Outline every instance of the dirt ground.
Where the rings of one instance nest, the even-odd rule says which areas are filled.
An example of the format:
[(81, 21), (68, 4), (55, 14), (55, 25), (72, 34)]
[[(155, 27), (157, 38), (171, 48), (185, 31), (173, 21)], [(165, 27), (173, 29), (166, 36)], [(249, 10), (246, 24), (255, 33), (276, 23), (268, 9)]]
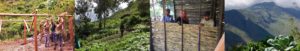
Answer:
[[(23, 39), (18, 39), (16, 40), (2, 41), (0, 43), (0, 51), (34, 51), (34, 42), (33, 41), (26, 44), (22, 45), (24, 43)], [(60, 51), (58, 49), (54, 50), (54, 46), (52, 42), (51, 45), (49, 47), (45, 47), (45, 44), (39, 44), (38, 47), (38, 51)], [(73, 47), (72, 47), (71, 43), (64, 43), (64, 46), (62, 47), (63, 51), (73, 51)]]
[[(170, 51), (181, 51), (183, 49), (185, 51), (198, 51), (199, 31), (198, 25), (194, 24), (184, 24), (183, 27), (183, 41), (182, 40), (182, 29), (180, 25), (176, 23), (166, 23), (167, 45), (167, 50)], [(217, 28), (215, 27), (202, 27), (200, 41), (201, 39), (200, 46), (200, 51), (213, 51), (215, 48), (218, 42), (217, 40), (218, 35), (217, 34)], [(165, 51), (165, 45), (164, 41), (165, 41), (164, 29), (163, 22), (153, 21), (155, 22), (152, 22), (153, 39), (154, 49), (156, 51)], [(182, 45), (182, 41), (183, 43), (183, 47)]]

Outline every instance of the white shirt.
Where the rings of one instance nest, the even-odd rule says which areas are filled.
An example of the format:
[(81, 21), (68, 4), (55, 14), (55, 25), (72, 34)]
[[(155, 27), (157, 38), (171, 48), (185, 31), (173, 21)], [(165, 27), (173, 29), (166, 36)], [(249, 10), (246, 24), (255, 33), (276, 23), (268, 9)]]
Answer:
[(201, 19), (201, 20), (200, 24), (204, 24), (204, 27), (213, 27), (213, 20), (209, 19), (210, 20)]

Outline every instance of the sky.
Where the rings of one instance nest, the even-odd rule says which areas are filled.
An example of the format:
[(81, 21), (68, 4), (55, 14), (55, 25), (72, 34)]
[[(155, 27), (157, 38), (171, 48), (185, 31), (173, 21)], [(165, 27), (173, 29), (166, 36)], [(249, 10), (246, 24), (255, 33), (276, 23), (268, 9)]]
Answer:
[(225, 0), (225, 10), (240, 9), (246, 8), (251, 6), (257, 4), (265, 2), (273, 2), (277, 5), (281, 7), (288, 8), (300, 9), (300, 0)]
[[(94, 0), (90, 1), (86, 0), (83, 2), (87, 2), (88, 4), (88, 8), (86, 13), (85, 14), (87, 17), (91, 19), (91, 21), (96, 21), (97, 19), (98, 21), (97, 16), (100, 16), (95, 13), (95, 8), (99, 6), (98, 5)], [(114, 13), (121, 9), (123, 9), (127, 8), (129, 3), (133, 0), (129, 0), (129, 2), (121, 2), (119, 6), (118, 4), (118, 8), (120, 8), (120, 9), (116, 9), (116, 11), (109, 10), (109, 14), (110, 12), (109, 16), (110, 16)], [(78, 20), (79, 19), (79, 15), (74, 15), (76, 16), (75, 19)], [(81, 0), (76, 0), (75, 4), (79, 4), (76, 2)], [(78, 7), (78, 5), (75, 5), (75, 7)]]
[(123, 9), (127, 8), (129, 3), (127, 2), (122, 2), (121, 4), (120, 2), (119, 8)]

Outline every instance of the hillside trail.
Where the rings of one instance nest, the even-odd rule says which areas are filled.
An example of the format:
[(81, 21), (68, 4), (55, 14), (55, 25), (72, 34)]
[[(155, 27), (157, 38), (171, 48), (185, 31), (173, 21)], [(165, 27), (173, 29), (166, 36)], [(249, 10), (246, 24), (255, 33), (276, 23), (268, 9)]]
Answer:
[[(182, 39), (182, 30), (181, 25), (180, 25), (177, 23), (166, 23), (167, 45), (167, 50), (170, 51), (181, 51), (182, 49), (185, 51), (198, 51), (198, 44), (199, 38), (198, 36), (199, 32), (199, 28), (197, 24), (183, 24), (183, 42)], [(215, 27), (202, 27), (201, 34), (201, 38), (200, 36), (201, 41), (200, 42), (200, 46), (201, 50), (199, 51), (212, 51), (214, 50), (216, 46), (218, 41), (217, 37), (217, 28)], [(153, 39), (154, 49), (156, 51), (165, 51), (165, 47), (164, 40), (165, 42), (164, 29), (163, 22), (155, 21), (153, 21), (152, 24)], [(183, 43), (183, 49), (182, 47), (182, 41)]]
[[(34, 51), (34, 41), (32, 41), (26, 44), (22, 44), (24, 43), (24, 39), (17, 39), (15, 40), (9, 40), (0, 42), (0, 51)], [(60, 51), (58, 47), (56, 50), (54, 48), (54, 44), (53, 42), (49, 43), (52, 44), (48, 47), (45, 47), (45, 44), (39, 42), (40, 44), (38, 46), (38, 51), (56, 51)], [(72, 45), (72, 43), (66, 41), (62, 44), (64, 44), (62, 48), (63, 50), (64, 51), (74, 51)], [(29, 38), (26, 39), (29, 40), (27, 39), (32, 39), (31, 37)]]

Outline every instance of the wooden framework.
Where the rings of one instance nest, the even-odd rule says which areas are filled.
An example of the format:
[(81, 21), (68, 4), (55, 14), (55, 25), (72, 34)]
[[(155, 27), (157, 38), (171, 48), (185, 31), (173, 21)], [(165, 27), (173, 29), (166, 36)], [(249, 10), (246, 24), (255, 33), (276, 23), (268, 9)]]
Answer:
[[(224, 22), (223, 24), (224, 15), (223, 17), (224, 13), (224, 0), (192, 0), (188, 1), (182, 0), (173, 0), (175, 8), (175, 14), (174, 16), (176, 17), (178, 15), (176, 15), (178, 11), (176, 11), (176, 10), (185, 9), (184, 7), (186, 7), (183, 5), (187, 4), (190, 6), (192, 6), (196, 7), (193, 9), (195, 10), (197, 10), (199, 11), (195, 13), (197, 13), (200, 15), (196, 15), (201, 17), (192, 17), (193, 19), (195, 18), (195, 20), (189, 21), (190, 22), (195, 22), (193, 23), (189, 23), (192, 24), (197, 24), (201, 22), (197, 19), (200, 18), (204, 15), (204, 12), (208, 11), (212, 14), (210, 16), (214, 21), (214, 26), (218, 28), (218, 33), (217, 37), (218, 36), (217, 40), (218, 42), (221, 38), (223, 33)], [(168, 51), (167, 44), (167, 36), (166, 23), (164, 20), (163, 24), (164, 28), (163, 27), (164, 31), (164, 47), (165, 51)], [(181, 51), (185, 50), (184, 49), (184, 40), (183, 42), (184, 35), (183, 37), (184, 31), (184, 25), (181, 25), (181, 30), (182, 28), (181, 32), (182, 36), (181, 35), (182, 39), (181, 37), (182, 42), (181, 46)], [(200, 32), (201, 28), (199, 26), (198, 39), (198, 51), (202, 50), (201, 49), (201, 45), (200, 47), (201, 44), (200, 42), (201, 40), (201, 36)], [(163, 13), (165, 16), (166, 5), (166, 1), (168, 0), (162, 0)], [(189, 5), (190, 4), (199, 4), (197, 5)], [(188, 10), (194, 10), (192, 9), (186, 8)], [(199, 1), (201, 3), (195, 3)], [(197, 7), (194, 6), (200, 6), (198, 7)], [(219, 4), (220, 3), (222, 4)], [(209, 6), (211, 7), (208, 7)], [(151, 35), (152, 37), (152, 34)]]
[[(37, 14), (37, 12), (32, 13), (34, 14), (20, 14), (6, 13), (0, 13), (0, 16), (33, 16), (34, 17), (32, 21), (33, 22), (34, 34), (34, 50), (37, 51), (38, 51), (37, 40), (37, 25), (36, 27), (37, 21), (37, 17), (40, 16), (44, 16), (48, 17), (52, 15), (46, 14)], [(73, 48), (74, 36), (75, 36), (74, 33), (73, 20), (73, 16), (71, 15), (61, 15), (58, 17), (65, 17), (69, 18), (68, 21), (68, 25), (69, 23), (68, 28), (70, 36), (70, 41), (72, 45), (71, 45)], [(28, 43), (27, 42), (26, 38), (27, 28), (24, 28), (23, 37), (24, 35), (24, 44)], [(24, 27), (27, 27), (27, 23), (26, 22), (31, 20), (23, 20), (24, 22)], [(2, 21), (4, 21), (9, 22), (13, 20), (1, 20), (0, 20), (2, 24)], [(14, 20), (16, 22), (22, 22), (22, 20)], [(1, 31), (1, 26), (0, 29)]]

